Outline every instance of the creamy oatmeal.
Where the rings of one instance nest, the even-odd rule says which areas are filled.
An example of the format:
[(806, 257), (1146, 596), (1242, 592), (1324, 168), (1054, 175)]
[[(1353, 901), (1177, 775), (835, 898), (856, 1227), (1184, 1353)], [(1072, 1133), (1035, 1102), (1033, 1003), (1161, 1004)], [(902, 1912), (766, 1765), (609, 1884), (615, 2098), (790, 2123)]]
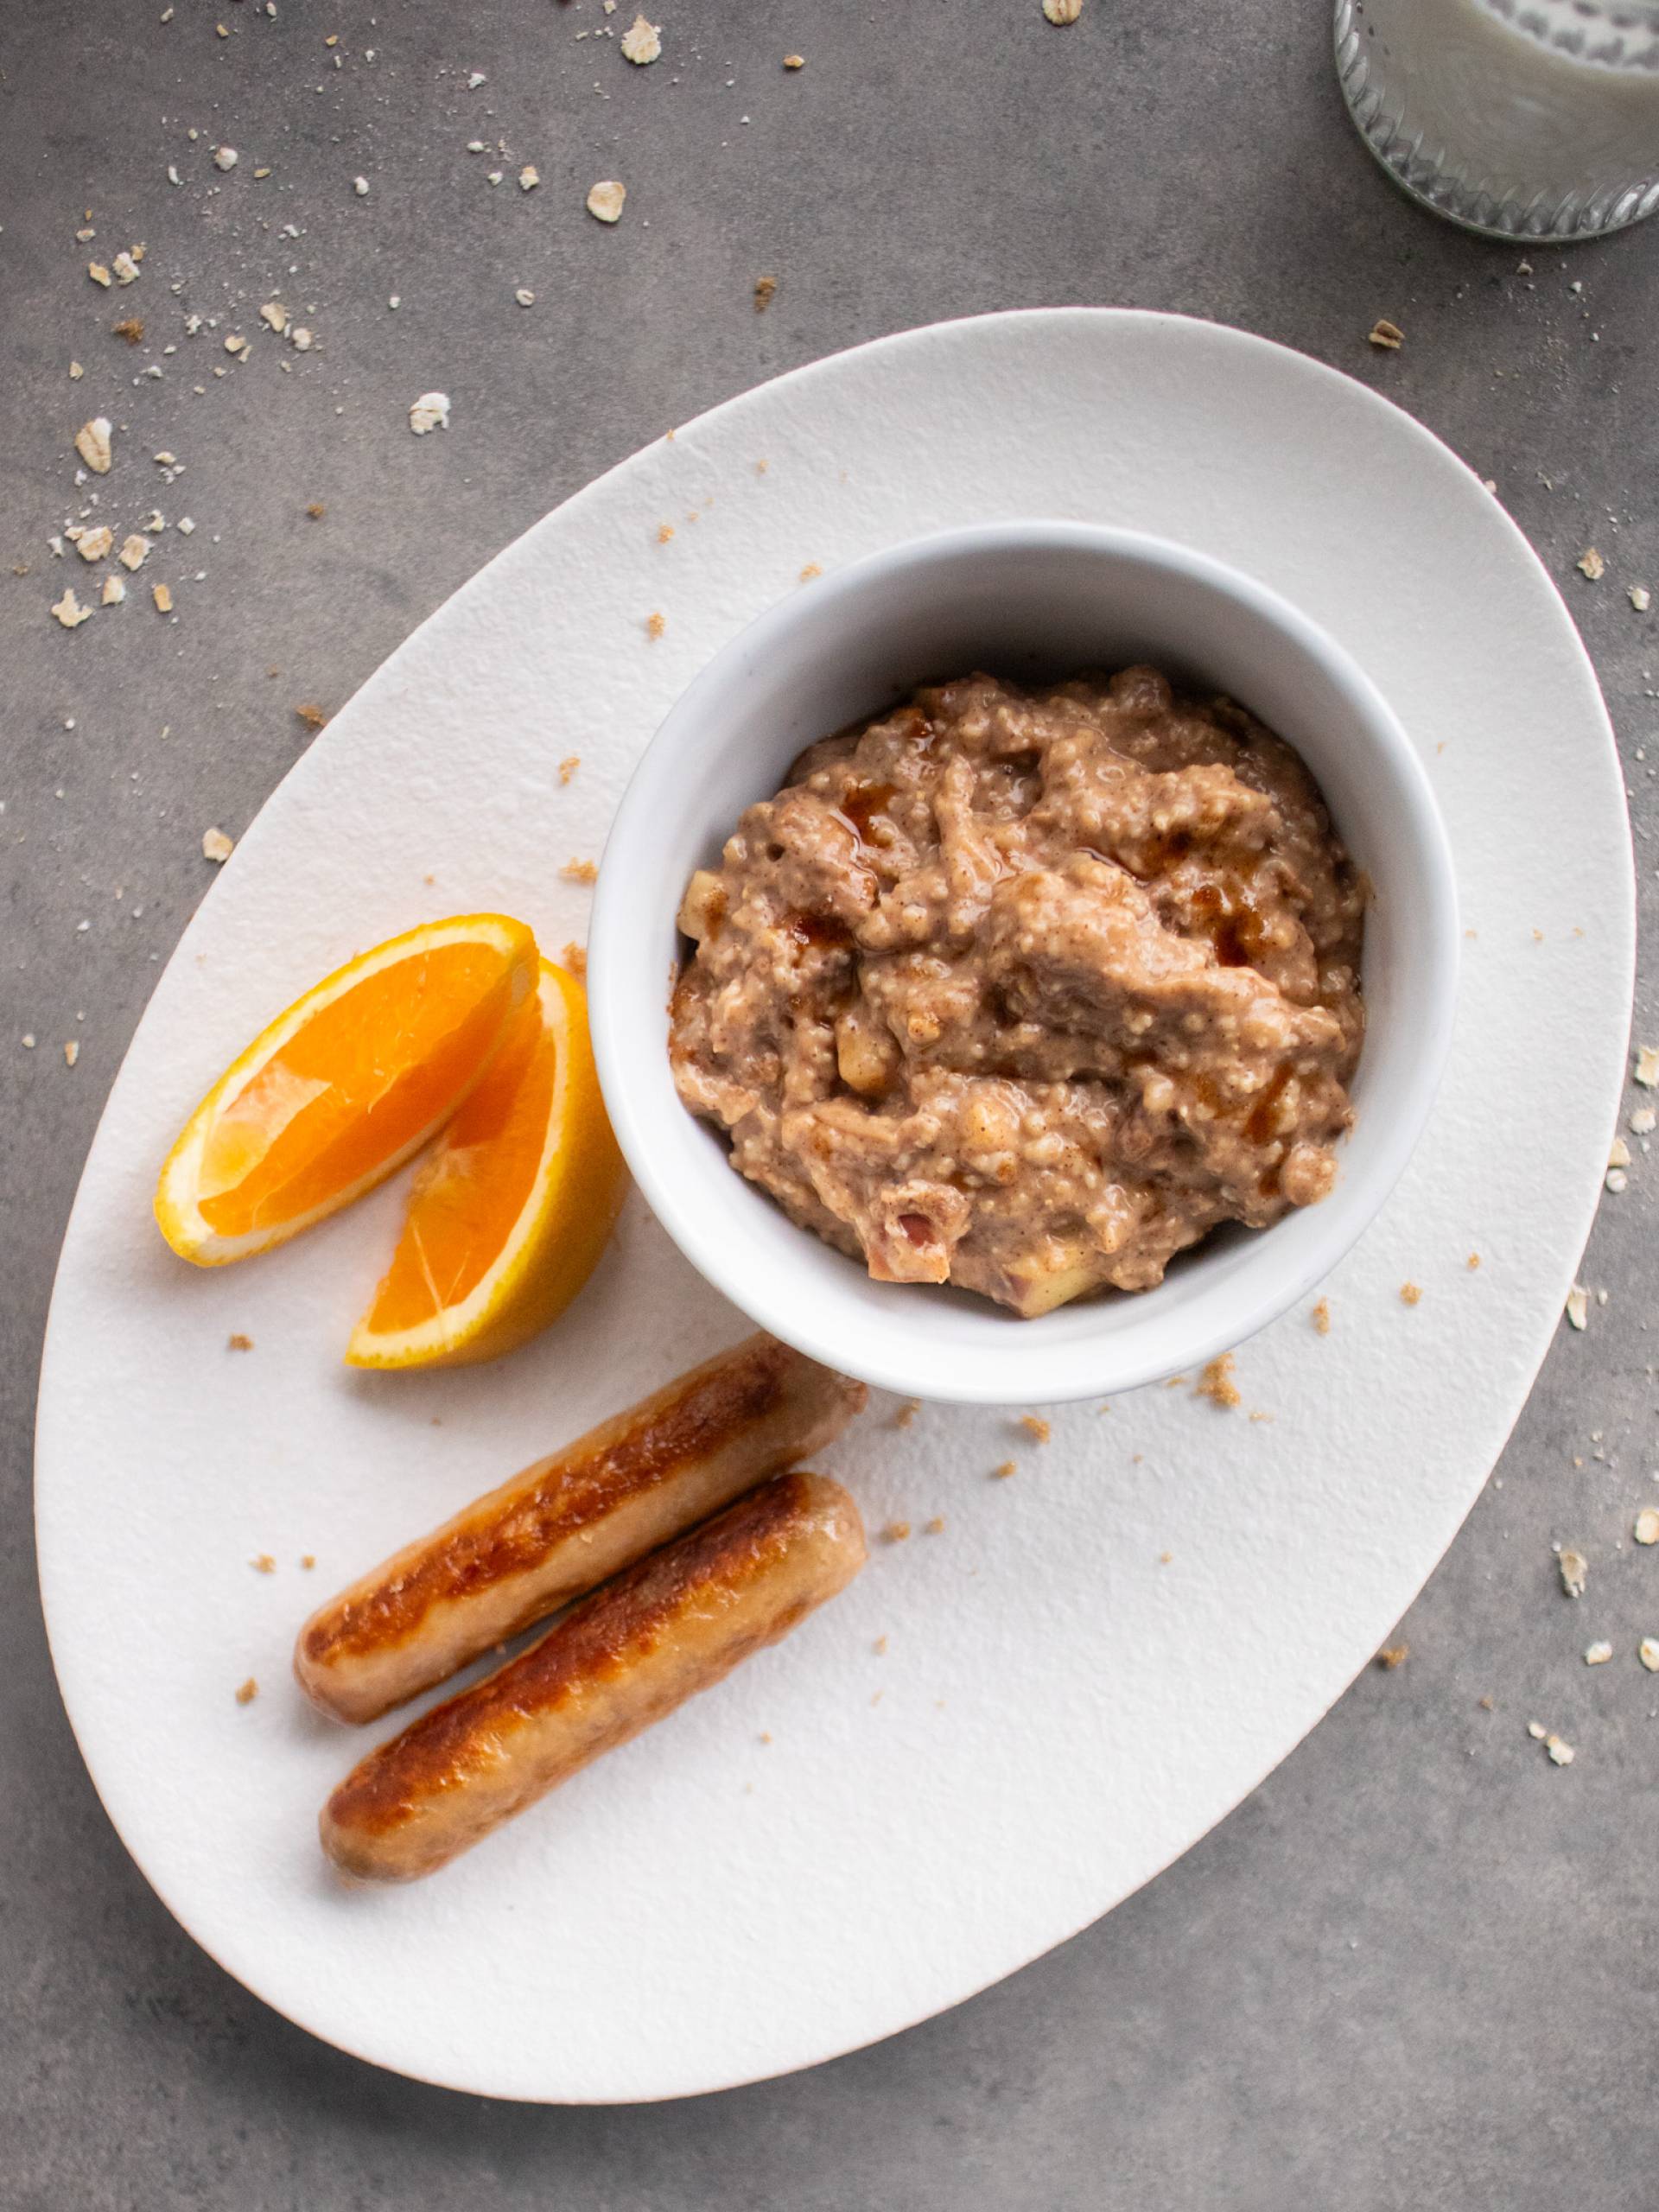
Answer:
[(683, 1102), (729, 1132), (732, 1164), (807, 1227), (887, 1281), (959, 1284), (1032, 1317), (1104, 1286), (1138, 1291), (1159, 1284), (1171, 1257), (1226, 1221), (1262, 1228), (1330, 1190), (1362, 1037), (1363, 887), (1299, 756), (1232, 702), (1179, 696), (1151, 667), (1028, 693), (982, 674), (925, 690), (892, 714), (810, 747), (779, 794), (746, 810), (716, 868), (694, 874), (679, 918), (696, 947), (674, 993), (670, 1054)]

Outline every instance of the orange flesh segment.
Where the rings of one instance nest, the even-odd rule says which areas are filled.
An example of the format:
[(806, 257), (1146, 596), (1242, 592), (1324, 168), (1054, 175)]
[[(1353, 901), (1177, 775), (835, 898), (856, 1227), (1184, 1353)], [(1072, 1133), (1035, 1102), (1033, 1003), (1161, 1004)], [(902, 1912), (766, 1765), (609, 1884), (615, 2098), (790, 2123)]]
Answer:
[(415, 1183), (398, 1246), (365, 1325), (379, 1335), (417, 1327), (465, 1300), (498, 1257), (528, 1203), (545, 1146), (556, 1068), (556, 1046), (534, 995), (515, 1017), (490, 1068), (451, 1122)]
[(215, 1232), (228, 1238), (303, 1215), (392, 1158), (465, 1092), (512, 1009), (516, 974), (514, 956), (498, 946), (464, 941), (420, 953), (373, 974), (312, 1016), (219, 1115), (201, 1160), (198, 1182), (200, 1215)]

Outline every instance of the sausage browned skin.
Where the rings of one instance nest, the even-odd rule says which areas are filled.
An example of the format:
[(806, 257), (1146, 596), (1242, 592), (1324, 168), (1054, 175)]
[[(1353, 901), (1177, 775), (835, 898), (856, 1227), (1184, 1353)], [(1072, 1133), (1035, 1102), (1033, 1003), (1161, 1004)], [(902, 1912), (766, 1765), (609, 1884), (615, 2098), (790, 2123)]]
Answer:
[(748, 1338), (481, 1497), (431, 1534), (401, 1550), (316, 1611), (300, 1631), (293, 1663), (301, 1686), (318, 1706), (340, 1719), (366, 1722), (450, 1675), (474, 1658), (550, 1613), (727, 1503), (760, 1479), (815, 1452), (836, 1436), (867, 1400), (865, 1389), (761, 1333)]
[(599, 1755), (626, 1742), (761, 1648), (779, 1639), (855, 1576), (866, 1556), (863, 1527), (852, 1497), (831, 1478), (804, 1471), (779, 1475), (590, 1596), (495, 1675), (437, 1707), (365, 1757), (331, 1795), (320, 1819), (323, 1850), (346, 1875), (378, 1882), (408, 1881), (435, 1870), (565, 1781)]

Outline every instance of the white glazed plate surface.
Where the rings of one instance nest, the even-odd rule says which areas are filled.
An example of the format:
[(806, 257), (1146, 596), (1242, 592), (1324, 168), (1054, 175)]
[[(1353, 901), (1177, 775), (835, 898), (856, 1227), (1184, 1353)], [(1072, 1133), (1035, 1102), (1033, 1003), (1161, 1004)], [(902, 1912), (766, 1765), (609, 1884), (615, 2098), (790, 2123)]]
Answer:
[[(837, 357), (731, 403), (617, 468), (512, 546), (409, 641), (334, 720), (246, 835), (167, 969), (112, 1093), (67, 1236), (46, 1349), (38, 1434), (37, 1529), (47, 1620), (67, 1708), (121, 1837), (171, 1910), (226, 1969), (307, 2029), (374, 2062), (465, 2090), (543, 2101), (629, 2101), (710, 2089), (823, 2060), (957, 2003), (1092, 1921), (1192, 1844), (1293, 1748), (1363, 1665), (1434, 1567), (1502, 1448), (1557, 1322), (1600, 1187), (1625, 1046), (1632, 950), (1630, 850), (1621, 779), (1592, 673), (1553, 586), (1496, 501), (1433, 437), (1357, 384), (1259, 340), (1179, 318), (1074, 308), (939, 326)], [(588, 893), (558, 868), (596, 855), (628, 772), (667, 709), (716, 647), (798, 579), (929, 530), (1020, 515), (1106, 521), (1184, 541), (1260, 577), (1336, 635), (1394, 705), (1428, 767), (1455, 852), (1465, 939), (1458, 1027), (1436, 1110), (1395, 1197), (1329, 1282), (1329, 1336), (1296, 1309), (1240, 1353), (1236, 1411), (1166, 1388), (1059, 1410), (1043, 1445), (997, 1410), (925, 1408), (902, 1430), (884, 1400), (820, 1463), (850, 1484), (874, 1532), (899, 1519), (913, 1529), (790, 1640), (426, 1884), (349, 1894), (327, 1878), (314, 1837), (317, 1806), (366, 1739), (310, 1715), (287, 1676), (295, 1628), (328, 1591), (507, 1472), (743, 1332), (634, 1200), (587, 1295), (548, 1337), (502, 1366), (429, 1376), (353, 1376), (339, 1353), (391, 1246), (401, 1193), (393, 1186), (292, 1246), (237, 1268), (198, 1274), (165, 1251), (149, 1217), (156, 1167), (196, 1096), (261, 1023), (328, 967), (421, 918), (489, 906), (524, 914), (551, 951), (584, 933)]]

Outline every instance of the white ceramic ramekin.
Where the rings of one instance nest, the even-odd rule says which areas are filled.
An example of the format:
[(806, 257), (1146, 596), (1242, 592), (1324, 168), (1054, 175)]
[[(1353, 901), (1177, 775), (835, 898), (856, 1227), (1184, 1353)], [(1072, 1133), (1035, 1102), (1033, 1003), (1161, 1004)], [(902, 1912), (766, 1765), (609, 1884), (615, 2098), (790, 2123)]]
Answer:
[[(1313, 1289), (1362, 1234), (1400, 1175), (1427, 1117), (1450, 1038), (1459, 950), (1452, 858), (1424, 770), (1392, 712), (1350, 657), (1298, 610), (1248, 576), (1172, 543), (1107, 527), (1036, 521), (964, 529), (902, 544), (794, 591), (720, 651), (672, 709), (640, 761), (621, 804), (603, 857), (591, 933), (588, 991), (598, 1071), (616, 1133), (639, 1185), (671, 1236), (704, 1276), (758, 1323), (819, 1360), (873, 1383), (923, 1398), (1026, 1406), (1121, 1390), (1195, 1367), (1253, 1334)], [(666, 1055), (670, 980), (685, 949), (676, 931), (677, 904), (693, 868), (713, 863), (746, 805), (779, 788), (797, 754), (812, 740), (899, 700), (919, 683), (981, 668), (1018, 680), (1140, 661), (1236, 697), (1300, 751), (1322, 787), (1339, 832), (1375, 887), (1363, 950), (1368, 1036), (1352, 1091), (1357, 1114), (1331, 1196), (1262, 1232), (1225, 1230), (1174, 1262), (1160, 1288), (1135, 1295), (1105, 1294), (1027, 1321), (954, 1288), (881, 1284), (788, 1218), (729, 1166), (723, 1138), (680, 1105)]]

